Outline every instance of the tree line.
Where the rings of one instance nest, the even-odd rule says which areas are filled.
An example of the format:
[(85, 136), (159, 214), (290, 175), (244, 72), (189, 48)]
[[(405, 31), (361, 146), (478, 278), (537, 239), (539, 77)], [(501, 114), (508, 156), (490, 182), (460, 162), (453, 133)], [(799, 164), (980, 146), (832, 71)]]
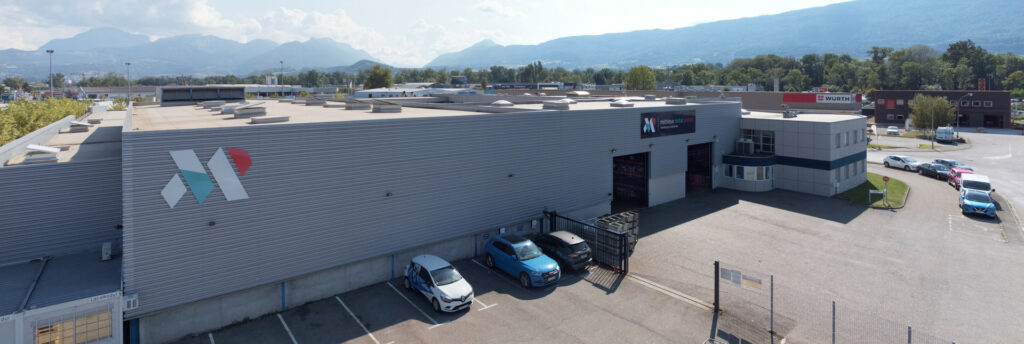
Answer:
[[(636, 70), (632, 80), (644, 80), (639, 84), (630, 81), (630, 71), (605, 68), (568, 69), (561, 67), (547, 68), (540, 61), (518, 67), (492, 66), (487, 69), (399, 69), (392, 71), (386, 68), (369, 69), (353, 74), (338, 71), (328, 72), (309, 70), (282, 77), (281, 83), (306, 87), (361, 85), (369, 79), (378, 86), (381, 75), (371, 79), (376, 73), (388, 72), (392, 83), (425, 82), (450, 83), (453, 76), (463, 76), (469, 84), (558, 81), (568, 83), (603, 85), (625, 83), (632, 89), (654, 89), (657, 83), (669, 82), (681, 85), (757, 85), (767, 90), (771, 90), (777, 77), (784, 91), (805, 91), (813, 87), (826, 87), (833, 91), (867, 93), (873, 89), (976, 89), (980, 78), (987, 80), (987, 89), (1012, 90), (1017, 97), (1024, 97), (1024, 57), (1011, 53), (991, 53), (969, 40), (951, 43), (945, 51), (940, 52), (928, 46), (916, 45), (901, 49), (874, 47), (867, 51), (868, 58), (856, 59), (847, 54), (808, 54), (799, 58), (770, 55), (734, 59), (728, 64), (692, 64), (658, 68), (646, 67)], [(143, 77), (132, 82), (141, 85), (261, 84), (275, 72), (241, 77), (233, 75), (198, 77), (187, 76), (167, 77)], [(77, 84), (83, 86), (125, 86), (128, 82), (120, 75), (112, 73), (102, 77), (90, 77)], [(20, 80), (12, 80), (11, 84), (17, 84)], [(653, 83), (648, 80), (653, 73)]]

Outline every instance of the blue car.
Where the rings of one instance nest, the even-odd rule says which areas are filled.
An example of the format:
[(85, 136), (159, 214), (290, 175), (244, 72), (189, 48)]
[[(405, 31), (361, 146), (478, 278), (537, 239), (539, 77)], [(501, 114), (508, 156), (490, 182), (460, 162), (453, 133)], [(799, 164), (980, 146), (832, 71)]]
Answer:
[(561, 276), (560, 269), (556, 261), (547, 256), (531, 241), (520, 236), (512, 234), (502, 234), (493, 238), (486, 244), (485, 253), (485, 263), (488, 267), (497, 268), (517, 278), (523, 287), (544, 286), (558, 282)]
[(959, 202), (963, 215), (976, 214), (981, 214), (992, 218), (996, 218), (996, 211), (994, 203), (991, 198), (986, 192), (972, 189), (964, 189), (964, 192), (960, 193)]

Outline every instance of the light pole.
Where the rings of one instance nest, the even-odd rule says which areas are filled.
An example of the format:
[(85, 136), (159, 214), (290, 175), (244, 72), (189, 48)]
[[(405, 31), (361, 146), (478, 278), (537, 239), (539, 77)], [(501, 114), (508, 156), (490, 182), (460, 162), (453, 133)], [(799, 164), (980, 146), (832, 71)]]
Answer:
[(55, 50), (49, 49), (51, 50), (46, 50), (49, 56), (49, 92), (48, 96), (51, 97), (53, 96), (52, 91), (53, 93), (53, 86), (52, 59), (52, 55), (54, 51)]
[(125, 62), (126, 70), (126, 77), (128, 85), (128, 103), (131, 104), (132, 100), (131, 84), (130, 75), (130, 67), (131, 63), (129, 62)]
[(279, 77), (277, 81), (279, 86), (279, 96), (283, 97), (283, 69), (283, 60), (279, 61), (281, 67), (280, 68), (280, 72)]
[(956, 107), (956, 131), (957, 139), (958, 141), (960, 137), (959, 134), (959, 125), (960, 121), (959, 119), (961, 115), (959, 112), (960, 105), (963, 98), (968, 97), (972, 97), (974, 93), (967, 93), (962, 96), (957, 100)]

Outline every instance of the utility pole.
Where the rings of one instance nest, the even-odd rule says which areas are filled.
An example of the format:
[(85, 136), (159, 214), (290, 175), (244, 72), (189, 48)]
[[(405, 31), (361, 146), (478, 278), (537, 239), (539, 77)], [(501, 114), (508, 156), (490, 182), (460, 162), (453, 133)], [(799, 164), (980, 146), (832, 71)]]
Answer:
[(53, 82), (52, 61), (52, 55), (55, 51), (51, 49), (50, 50), (46, 50), (49, 56), (49, 92), (48, 96), (51, 97), (53, 96), (52, 91), (53, 93)]
[(960, 105), (963, 98), (968, 97), (973, 97), (973, 93), (967, 93), (959, 98), (957, 101), (956, 106), (956, 131), (957, 139), (959, 139), (960, 138), (959, 133), (960, 133), (959, 129), (959, 125), (960, 121), (959, 119), (961, 115), (960, 112)]
[(283, 97), (283, 60), (280, 61), (280, 72), (279, 77), (277, 81), (279, 86), (280, 91), (279, 92), (279, 96)]
[(129, 62), (125, 62), (126, 70), (126, 77), (128, 84), (128, 103), (131, 104), (132, 100), (131, 84), (130, 73), (130, 67), (131, 63)]

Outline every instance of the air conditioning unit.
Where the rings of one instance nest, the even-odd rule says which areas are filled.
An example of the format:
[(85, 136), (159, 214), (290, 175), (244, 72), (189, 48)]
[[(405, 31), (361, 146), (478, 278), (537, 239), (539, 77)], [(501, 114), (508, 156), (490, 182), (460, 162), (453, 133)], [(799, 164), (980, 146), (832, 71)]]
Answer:
[(123, 296), (123, 310), (128, 311), (137, 309), (140, 305), (137, 293), (127, 295)]
[(103, 261), (107, 261), (111, 259), (112, 251), (112, 243), (110, 242), (105, 242), (102, 244), (101, 255), (101, 260)]

